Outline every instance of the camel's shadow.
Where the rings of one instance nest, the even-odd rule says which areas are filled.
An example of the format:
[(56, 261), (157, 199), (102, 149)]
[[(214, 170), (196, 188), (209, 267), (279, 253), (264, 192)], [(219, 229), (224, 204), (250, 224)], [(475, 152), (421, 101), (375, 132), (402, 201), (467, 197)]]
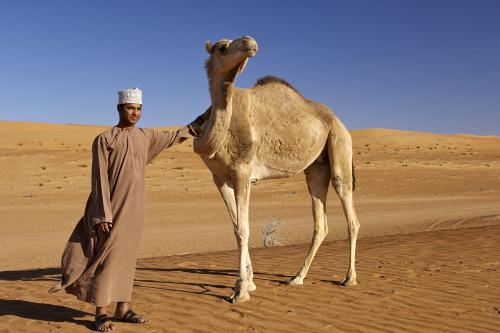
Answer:
[[(170, 272), (177, 272), (193, 274), (206, 275), (212, 275), (227, 276), (238, 277), (239, 273), (239, 270), (223, 269), (214, 269), (192, 268), (168, 268), (146, 267), (138, 267), (137, 270), (144, 271)], [(284, 279), (292, 278), (294, 276), (272, 273), (254, 272), (254, 279), (259, 280), (266, 280), (272, 282), (283, 282), (283, 278)]]
[[(151, 272), (163, 272), (168, 274), (169, 280), (159, 279), (157, 275), (153, 279), (149, 278), (135, 277), (136, 286), (147, 288), (158, 289), (167, 291), (180, 292), (208, 296), (223, 300), (228, 301), (228, 297), (212, 292), (215, 289), (228, 289), (223, 293), (227, 294), (234, 287), (231, 281), (228, 285), (223, 282), (216, 284), (210, 284), (199, 281), (195, 282), (189, 282), (189, 279), (184, 278), (182, 281), (173, 281), (172, 277), (175, 277), (179, 273), (183, 274), (210, 275), (225, 277), (238, 277), (239, 270), (223, 269), (183, 268), (169, 268), (147, 267), (138, 267), (137, 270), (144, 273)], [(285, 285), (292, 276), (259, 272), (254, 272), (254, 280), (268, 281), (277, 285)], [(192, 290), (191, 287), (200, 287), (199, 291)], [(175, 287), (165, 287), (165, 285), (172, 285)], [(147, 285), (143, 283), (153, 283), (153, 285)], [(161, 277), (165, 276), (162, 273)]]

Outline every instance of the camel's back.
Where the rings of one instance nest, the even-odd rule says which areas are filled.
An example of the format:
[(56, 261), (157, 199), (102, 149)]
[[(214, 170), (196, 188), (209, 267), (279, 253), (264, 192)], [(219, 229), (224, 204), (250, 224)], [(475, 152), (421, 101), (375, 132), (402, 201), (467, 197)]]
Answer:
[(260, 179), (294, 174), (304, 169), (316, 159), (325, 146), (333, 114), (327, 107), (303, 98), (294, 88), (280, 80), (261, 83), (250, 89), (236, 89), (233, 104), (233, 117), (247, 118), (254, 142), (254, 158), (256, 173), (255, 178)]

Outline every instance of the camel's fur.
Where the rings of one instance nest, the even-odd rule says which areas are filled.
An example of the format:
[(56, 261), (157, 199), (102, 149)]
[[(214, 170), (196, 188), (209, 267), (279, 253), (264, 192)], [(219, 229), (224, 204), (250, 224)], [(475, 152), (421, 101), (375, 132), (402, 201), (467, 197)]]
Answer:
[(262, 78), (253, 88), (243, 89), (233, 87), (236, 77), (243, 69), (248, 61), (258, 50), (257, 44), (252, 37), (243, 37), (234, 41), (222, 40), (214, 44), (207, 42), (206, 47), (210, 57), (206, 64), (212, 103), (210, 115), (205, 123), (201, 134), (194, 142), (194, 150), (199, 153), (209, 169), (227, 207), (233, 224), (240, 254), (240, 269), (233, 296), (232, 302), (249, 300), (248, 292), (255, 289), (252, 266), (248, 249), (249, 228), (248, 223), (248, 212), (251, 182), (257, 180), (288, 177), (304, 170), (313, 205), (314, 229), (312, 244), (301, 270), (289, 283), (302, 284), (317, 250), (328, 232), (325, 205), (329, 182), (333, 185), (341, 200), (348, 224), (350, 247), (349, 269), (343, 282), (345, 286), (356, 284), (355, 259), (356, 242), (359, 225), (354, 208), (352, 195), (354, 184), (351, 135), (340, 121), (326, 105), (303, 98), (287, 81), (272, 77)]

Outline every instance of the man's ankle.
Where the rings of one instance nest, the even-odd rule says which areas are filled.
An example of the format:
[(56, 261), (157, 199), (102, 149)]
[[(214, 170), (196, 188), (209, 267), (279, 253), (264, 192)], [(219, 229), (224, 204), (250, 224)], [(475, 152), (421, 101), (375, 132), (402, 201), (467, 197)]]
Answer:
[(106, 314), (106, 311), (105, 307), (96, 307), (95, 315), (96, 317), (102, 315), (102, 314)]
[(120, 314), (124, 315), (128, 310), (128, 304), (125, 302), (118, 302), (116, 308), (115, 312), (118, 314)]

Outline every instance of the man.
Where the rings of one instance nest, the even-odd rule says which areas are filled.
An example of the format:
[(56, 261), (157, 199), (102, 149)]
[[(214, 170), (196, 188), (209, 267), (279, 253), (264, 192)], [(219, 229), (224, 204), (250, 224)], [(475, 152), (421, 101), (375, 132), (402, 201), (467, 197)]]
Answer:
[(151, 161), (164, 149), (180, 143), (189, 138), (196, 137), (209, 111), (187, 126), (176, 131), (166, 132), (134, 127), (141, 117), (142, 109), (142, 92), (136, 88), (118, 92), (119, 98), (117, 109), (119, 113), (119, 124), (95, 137), (92, 150), (92, 184), (84, 215), (75, 228), (65, 248), (62, 258), (62, 280), (49, 291), (55, 292), (64, 288), (69, 293), (96, 306), (95, 329), (101, 332), (117, 329), (106, 313), (106, 306), (113, 302), (117, 302), (114, 319), (134, 323), (146, 323), (146, 319), (132, 311), (127, 305), (131, 300), (139, 242), (142, 235), (145, 218), (145, 166)]

